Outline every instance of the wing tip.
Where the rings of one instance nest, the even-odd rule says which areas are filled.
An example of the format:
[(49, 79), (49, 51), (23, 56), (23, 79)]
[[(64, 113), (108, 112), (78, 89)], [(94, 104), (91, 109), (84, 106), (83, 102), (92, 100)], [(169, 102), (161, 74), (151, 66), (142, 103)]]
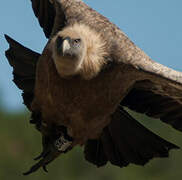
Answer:
[(4, 36), (6, 40), (10, 45), (11, 42), (15, 42), (16, 41), (12, 39), (9, 35), (5, 34), (4, 35)]
[(7, 42), (10, 37), (6, 34), (4, 34), (5, 40), (6, 38)]

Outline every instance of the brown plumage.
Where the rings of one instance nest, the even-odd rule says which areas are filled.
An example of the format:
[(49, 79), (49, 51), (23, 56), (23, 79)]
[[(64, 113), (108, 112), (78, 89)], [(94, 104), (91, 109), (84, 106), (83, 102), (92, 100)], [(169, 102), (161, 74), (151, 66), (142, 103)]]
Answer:
[(147, 114), (149, 116), (159, 118), (163, 121), (168, 123), (178, 130), (182, 130), (182, 115), (181, 111), (182, 107), (182, 73), (170, 69), (151, 60), (144, 52), (134, 45), (122, 31), (104, 17), (79, 0), (31, 0), (34, 12), (46, 36), (49, 40), (42, 54), (40, 55), (29, 50), (7, 36), (6, 38), (11, 48), (5, 52), (10, 63), (13, 67), (14, 81), (23, 92), (24, 103), (32, 113), (32, 117), (30, 122), (35, 124), (37, 129), (41, 132), (43, 144), (43, 153), (37, 159), (42, 159), (25, 174), (31, 173), (42, 167), (46, 170), (45, 166), (62, 153), (65, 153), (77, 145), (85, 145), (85, 159), (98, 166), (103, 166), (109, 161), (113, 164), (122, 167), (132, 163), (143, 165), (154, 157), (167, 157), (170, 149), (178, 148), (177, 146), (164, 140), (147, 129), (130, 116), (123, 108), (124, 105), (135, 111)]

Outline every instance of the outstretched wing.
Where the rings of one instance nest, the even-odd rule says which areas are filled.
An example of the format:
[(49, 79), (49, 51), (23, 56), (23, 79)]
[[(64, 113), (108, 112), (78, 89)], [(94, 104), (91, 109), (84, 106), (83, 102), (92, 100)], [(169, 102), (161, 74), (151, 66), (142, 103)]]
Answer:
[(30, 109), (30, 106), (33, 99), (34, 93), (35, 77), (36, 65), (40, 54), (37, 53), (23, 46), (8, 36), (6, 34), (5, 37), (10, 46), (8, 50), (5, 53), (6, 56), (10, 65), (13, 67), (13, 80), (17, 87), (23, 91), (22, 95), (24, 100), (24, 104)]
[(153, 61), (145, 59), (145, 60), (141, 58), (140, 62), (137, 63), (137, 67), (136, 71), (143, 75), (143, 79), (136, 82), (131, 89), (127, 96), (122, 100), (122, 105), (127, 107), (137, 112), (142, 113), (154, 118), (158, 118), (167, 123), (171, 124), (175, 128), (182, 131), (182, 73), (171, 69), (164, 66)]
[(100, 31), (104, 29), (109, 32), (110, 32), (111, 29), (116, 28), (107, 19), (95, 11), (80, 0), (31, 0), (32, 4), (32, 7), (35, 15), (38, 19), (40, 26), (42, 27), (45, 34), (47, 38), (49, 38), (54, 35), (63, 28), (68, 25), (76, 23), (82, 23), (87, 25), (94, 29), (98, 30)]

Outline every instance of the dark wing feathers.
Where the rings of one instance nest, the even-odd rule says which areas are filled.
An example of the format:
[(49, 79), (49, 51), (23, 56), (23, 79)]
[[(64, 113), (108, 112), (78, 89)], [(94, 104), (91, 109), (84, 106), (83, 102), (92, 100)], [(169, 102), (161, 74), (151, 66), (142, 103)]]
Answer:
[[(11, 66), (15, 67), (17, 63), (18, 64), (16, 68), (15, 70), (14, 68), (14, 73), (16, 73), (20, 75), (26, 76), (30, 76), (35, 75), (35, 69), (37, 61), (37, 60), (39, 57), (41, 55), (23, 46), (16, 41), (9, 37), (10, 36), (5, 35), (5, 37), (10, 46), (10, 47), (6, 52), (6, 56), (10, 57), (9, 58), (8, 60)], [(33, 61), (32, 59), (33, 56)]]
[(107, 162), (108, 161), (103, 149), (103, 145), (101, 139), (97, 139), (99, 140), (88, 140), (86, 144), (85, 145), (84, 151), (85, 157), (86, 160), (94, 164), (98, 167), (105, 165)]
[(8, 36), (6, 34), (5, 37), (10, 46), (8, 50), (5, 53), (6, 56), (10, 65), (13, 67), (13, 80), (19, 89), (20, 88), (23, 92), (24, 104), (29, 108), (30, 108), (30, 104), (33, 98), (34, 91), (33, 93), (35, 82), (35, 78), (36, 64), (40, 55), (40, 54), (37, 53), (23, 46)]
[[(143, 165), (147, 163), (151, 159), (155, 157), (168, 157), (169, 151), (171, 149), (178, 148), (177, 146), (161, 138), (147, 129), (132, 117), (120, 106), (112, 116), (112, 119), (109, 125), (105, 127), (99, 140), (94, 140), (88, 141), (85, 147), (85, 158), (90, 162), (98, 166), (106, 164), (107, 160), (113, 164), (122, 167), (126, 166), (132, 163), (139, 165)], [(99, 152), (98, 154), (95, 152)]]
[(160, 118), (162, 121), (170, 124), (175, 128), (181, 131), (182, 131), (182, 90), (180, 90), (174, 87), (167, 83), (166, 84), (160, 83), (151, 82), (150, 80), (144, 80), (142, 81), (136, 82), (132, 89), (124, 99), (123, 99), (121, 105), (126, 106), (132, 110), (137, 111), (135, 112), (143, 113), (151, 117), (156, 118)]
[(31, 0), (32, 4), (32, 7), (36, 17), (37, 17), (40, 25), (42, 27), (45, 34), (47, 38), (49, 38), (51, 34), (53, 28), (55, 16), (56, 12), (55, 14), (55, 9), (53, 5), (54, 4), (51, 4), (49, 0)]
[[(120, 163), (120, 167), (128, 165), (130, 163), (139, 164), (137, 165), (142, 165), (146, 164), (149, 160), (155, 157), (168, 157), (168, 152), (169, 150), (174, 148), (178, 148), (177, 146), (170, 143), (156, 135), (147, 129), (133, 118), (124, 110), (120, 106), (112, 116), (112, 120), (108, 127), (106, 127), (104, 133), (107, 132), (108, 136), (110, 136), (110, 140), (112, 141), (112, 145), (110, 142), (110, 144), (113, 148), (114, 154), (112, 158), (111, 153), (109, 148), (105, 148), (104, 150), (110, 152), (104, 152), (106, 153), (108, 158), (113, 159), (114, 156), (114, 160), (110, 162), (116, 165)], [(103, 143), (103, 147), (108, 146), (109, 142), (108, 144)], [(102, 140), (105, 141), (105, 137), (102, 136)]]

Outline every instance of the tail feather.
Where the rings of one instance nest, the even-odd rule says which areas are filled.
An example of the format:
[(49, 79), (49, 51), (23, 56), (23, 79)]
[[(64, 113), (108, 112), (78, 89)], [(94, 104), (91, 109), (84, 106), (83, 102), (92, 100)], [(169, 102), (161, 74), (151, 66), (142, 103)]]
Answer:
[(120, 154), (119, 150), (114, 141), (113, 140), (112, 136), (111, 135), (108, 127), (106, 127), (103, 131), (102, 135), (101, 140), (103, 144), (104, 153), (105, 153), (108, 160), (109, 161), (114, 165), (121, 167), (126, 166), (129, 164), (128, 160), (125, 159), (122, 154)]
[(105, 165), (107, 162), (108, 161), (106, 156), (103, 150), (103, 146), (101, 140), (88, 140), (85, 146), (84, 152), (85, 156), (85, 159), (90, 162), (94, 164), (98, 167)]
[[(105, 165), (109, 161), (114, 165), (121, 167), (124, 167), (132, 163), (139, 165), (144, 165), (153, 158), (158, 157), (169, 157), (169, 150), (174, 149), (178, 149), (179, 147), (163, 139), (146, 128), (138, 122), (132, 117), (124, 110), (120, 106), (112, 116), (112, 120), (108, 126), (104, 128), (101, 136), (99, 140), (92, 140), (96, 142), (101, 141), (99, 148), (100, 148), (99, 153), (99, 157), (104, 157), (104, 163), (99, 165)], [(98, 147), (96, 143), (92, 143), (87, 148), (87, 153), (85, 153), (86, 159), (90, 162), (98, 166), (98, 156), (96, 156), (96, 150)], [(90, 154), (89, 159), (87, 156)]]
[[(113, 114), (111, 123), (110, 123), (108, 127), (106, 127), (103, 133), (102, 140), (104, 148), (105, 153), (107, 154), (107, 158), (110, 159), (111, 163), (118, 165), (118, 161), (120, 165), (120, 167), (128, 165), (130, 163), (132, 163), (140, 165), (144, 165), (151, 159), (155, 157), (168, 157), (169, 155), (169, 150), (178, 148), (177, 146), (163, 139), (149, 130), (139, 123), (124, 110), (120, 108)], [(116, 152), (117, 156), (119, 160), (116, 160), (116, 163), (111, 161), (113, 161), (113, 159), (110, 154), (111, 154), (110, 150), (107, 149), (108, 145), (105, 141), (105, 135), (106, 131), (111, 140), (110, 145), (112, 141), (112, 143)]]

